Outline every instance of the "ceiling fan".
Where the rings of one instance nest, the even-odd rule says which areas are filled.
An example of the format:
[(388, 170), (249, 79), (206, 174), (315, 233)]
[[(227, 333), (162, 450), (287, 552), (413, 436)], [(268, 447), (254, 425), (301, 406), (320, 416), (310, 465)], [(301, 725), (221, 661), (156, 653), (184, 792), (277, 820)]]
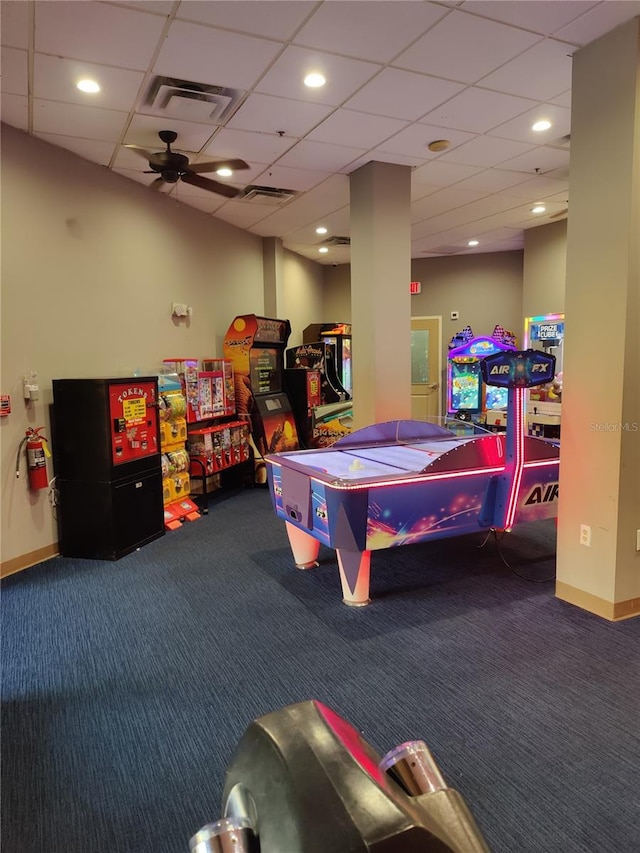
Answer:
[(197, 163), (190, 166), (189, 157), (171, 150), (171, 144), (177, 140), (177, 132), (162, 129), (158, 134), (162, 142), (166, 144), (166, 150), (154, 153), (134, 144), (126, 144), (125, 147), (145, 158), (148, 162), (150, 169), (146, 174), (158, 173), (159, 177), (149, 185), (153, 189), (160, 189), (165, 184), (173, 184), (180, 180), (191, 185), (232, 198), (238, 196), (242, 191), (218, 181), (202, 177), (199, 173), (216, 171), (224, 168), (232, 171), (251, 168), (243, 159), (235, 159)]

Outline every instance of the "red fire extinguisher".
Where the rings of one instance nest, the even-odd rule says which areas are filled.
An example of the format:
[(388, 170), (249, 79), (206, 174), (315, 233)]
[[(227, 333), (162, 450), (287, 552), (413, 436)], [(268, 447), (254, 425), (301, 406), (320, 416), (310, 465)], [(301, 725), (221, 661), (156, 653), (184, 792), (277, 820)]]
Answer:
[(22, 448), (26, 443), (27, 465), (30, 489), (37, 490), (48, 487), (48, 478), (46, 464), (46, 457), (50, 455), (45, 437), (39, 434), (45, 427), (33, 428), (29, 427), (19, 446), (16, 463), (16, 477), (20, 477), (20, 455)]

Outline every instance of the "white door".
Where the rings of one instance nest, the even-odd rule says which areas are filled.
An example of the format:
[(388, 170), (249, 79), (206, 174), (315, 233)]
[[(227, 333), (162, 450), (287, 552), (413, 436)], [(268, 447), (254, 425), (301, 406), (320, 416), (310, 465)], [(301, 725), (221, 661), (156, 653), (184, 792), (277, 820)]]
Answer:
[(441, 406), (440, 380), (441, 374), (441, 317), (416, 317), (411, 320), (411, 417), (416, 420), (432, 420), (440, 416)]

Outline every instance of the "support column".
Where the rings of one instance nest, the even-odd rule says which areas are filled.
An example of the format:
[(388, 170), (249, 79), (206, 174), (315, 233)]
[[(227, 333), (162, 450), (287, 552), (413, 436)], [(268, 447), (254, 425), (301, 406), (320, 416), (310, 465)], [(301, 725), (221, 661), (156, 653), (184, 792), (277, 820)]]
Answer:
[(264, 292), (264, 306), (265, 316), (270, 318), (287, 319), (280, 316), (279, 312), (283, 310), (283, 290), (284, 286), (283, 259), (284, 251), (282, 241), (278, 238), (266, 236), (263, 240), (263, 270)]
[(411, 269), (411, 171), (411, 167), (372, 161), (350, 175), (351, 243), (351, 308), (353, 363), (354, 430), (373, 423), (411, 417), (411, 367), (410, 356), (411, 312), (410, 291)]
[[(566, 312), (556, 596), (612, 620), (640, 613), (640, 406), (640, 18), (636, 18), (576, 52), (573, 59), (570, 203), (567, 237)], [(582, 524), (589, 528), (590, 546), (580, 544)]]

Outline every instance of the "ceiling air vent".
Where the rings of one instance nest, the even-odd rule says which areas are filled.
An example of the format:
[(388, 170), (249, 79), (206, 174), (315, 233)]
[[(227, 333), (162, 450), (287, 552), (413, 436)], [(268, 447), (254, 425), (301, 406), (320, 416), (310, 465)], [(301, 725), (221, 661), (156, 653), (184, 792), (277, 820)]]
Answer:
[(274, 206), (282, 204), (296, 196), (297, 192), (293, 190), (263, 186), (255, 185), (248, 185), (239, 196), (235, 197), (237, 201), (243, 201), (255, 204), (271, 205)]
[(553, 147), (565, 149), (570, 149), (571, 137), (571, 133), (549, 142), (545, 143)]
[(350, 238), (343, 236), (333, 236), (323, 241), (323, 245), (330, 247), (339, 246), (350, 246)]
[(239, 106), (246, 95), (246, 91), (188, 81), (172, 77), (156, 76), (152, 81), (143, 104), (143, 111), (157, 115), (168, 116), (178, 119), (217, 124), (224, 124)]

